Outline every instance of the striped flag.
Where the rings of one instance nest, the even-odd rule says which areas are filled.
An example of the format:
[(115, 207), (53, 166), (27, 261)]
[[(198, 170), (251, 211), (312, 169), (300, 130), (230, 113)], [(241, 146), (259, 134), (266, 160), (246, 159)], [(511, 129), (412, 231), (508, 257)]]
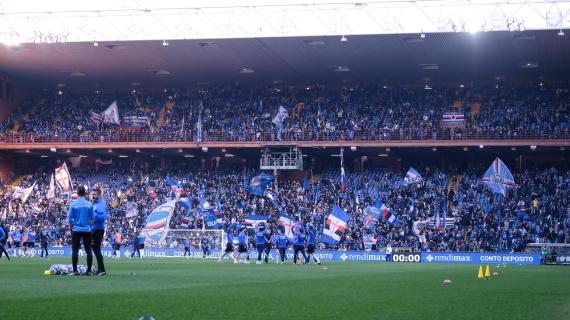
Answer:
[(245, 219), (244, 223), (250, 228), (256, 228), (259, 224), (263, 223), (267, 223), (268, 216), (253, 215), (249, 215), (245, 217)]
[(293, 233), (293, 229), (297, 223), (293, 218), (285, 214), (283, 214), (279, 217), (278, 221), (278, 225), (283, 226), (285, 230), (285, 234), (288, 238), (292, 239), (294, 237)]
[(413, 167), (410, 167), (406, 174), (406, 175), (404, 179), (404, 183), (405, 185), (409, 185), (415, 183), (420, 182), (424, 179), (423, 178)]
[(322, 236), (322, 242), (327, 244), (331, 244), (333, 245), (339, 242), (341, 237), (344, 233), (346, 229), (348, 221), (350, 220), (351, 216), (338, 206), (335, 206), (332, 211), (327, 218), (326, 218)]
[(464, 126), (465, 124), (465, 120), (464, 113), (444, 113), (442, 116), (442, 124), (449, 127), (454, 126)]
[(91, 112), (91, 114), (90, 118), (93, 122), (98, 123), (99, 123), (103, 122), (104, 118), (104, 116), (100, 114), (93, 112)]
[[(383, 203), (379, 203), (380, 206), (378, 208), (380, 212), (380, 216), (385, 220), (392, 224), (397, 224), (398, 222), (396, 214), (389, 208), (385, 205)], [(379, 200), (376, 201), (379, 202)]]
[(514, 179), (512, 174), (506, 165), (498, 158), (496, 158), (491, 165), (484, 174), (482, 180), (485, 185), (495, 193), (499, 193), (505, 196), (507, 191), (511, 188), (516, 186), (515, 185)]
[(126, 126), (138, 126), (140, 127), (148, 125), (150, 122), (150, 118), (147, 116), (125, 116), (127, 117), (123, 117), (123, 125)]
[(154, 209), (151, 213), (146, 219), (145, 223), (144, 230), (151, 240), (158, 241), (162, 239), (165, 235), (164, 231), (168, 229), (168, 225), (176, 204), (176, 200), (172, 200), (161, 205)]

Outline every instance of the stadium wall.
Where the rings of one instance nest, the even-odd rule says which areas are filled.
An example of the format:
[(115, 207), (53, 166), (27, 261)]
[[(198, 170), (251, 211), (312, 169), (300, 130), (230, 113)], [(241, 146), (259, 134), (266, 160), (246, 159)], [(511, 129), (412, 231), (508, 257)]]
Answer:
[(13, 155), (10, 153), (4, 151), (0, 151), (0, 179), (2, 179), (5, 183), (9, 183), (13, 175), (14, 169), (14, 162)]
[(5, 120), (9, 115), (17, 106), (23, 102), (26, 97), (29, 97), (32, 92), (32, 90), (21, 82), (14, 78), (0, 72), (0, 122)]

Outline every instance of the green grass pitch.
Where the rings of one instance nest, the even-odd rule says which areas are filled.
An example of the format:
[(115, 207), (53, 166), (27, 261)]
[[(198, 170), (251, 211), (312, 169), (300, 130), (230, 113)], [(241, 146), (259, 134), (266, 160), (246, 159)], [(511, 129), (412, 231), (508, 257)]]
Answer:
[[(24, 258), (15, 258), (10, 262), (0, 259), (0, 319), (13, 320), (38, 319), (135, 319), (147, 315), (159, 320), (186, 319), (459, 319), (570, 319), (570, 267), (558, 266), (521, 266), (491, 267), (500, 274), (489, 281), (477, 280), (478, 265), (353, 263), (327, 263), (321, 266), (265, 265), (235, 265), (229, 261), (221, 264), (213, 260), (191, 260), (174, 258), (133, 260), (106, 260), (109, 275), (104, 277), (43, 276), (43, 272), (53, 263), (69, 263), (71, 258), (51, 258), (47, 260)], [(446, 277), (453, 282), (447, 286), (441, 283)]]

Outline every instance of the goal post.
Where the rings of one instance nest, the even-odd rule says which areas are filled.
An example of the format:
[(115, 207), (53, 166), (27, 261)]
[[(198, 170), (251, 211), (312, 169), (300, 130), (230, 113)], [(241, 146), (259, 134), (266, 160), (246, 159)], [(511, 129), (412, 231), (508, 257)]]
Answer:
[(225, 234), (223, 230), (211, 229), (169, 229), (157, 231), (153, 230), (143, 231), (145, 238), (145, 248), (154, 249), (174, 249), (183, 250), (184, 246), (184, 241), (188, 240), (190, 244), (191, 256), (202, 256), (201, 243), (202, 238), (207, 238), (208, 240), (210, 254), (206, 258), (218, 258), (222, 252), (225, 241)]

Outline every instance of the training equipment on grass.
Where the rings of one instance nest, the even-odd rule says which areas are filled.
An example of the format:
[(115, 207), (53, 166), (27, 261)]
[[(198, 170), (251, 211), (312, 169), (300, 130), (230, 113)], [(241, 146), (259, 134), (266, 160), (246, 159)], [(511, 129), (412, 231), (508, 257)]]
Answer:
[[(50, 270), (49, 270), (51, 275), (67, 275), (73, 272), (73, 266), (69, 264), (70, 265), (62, 264), (55, 264), (51, 266), (50, 265)], [(88, 268), (84, 265), (78, 265), (77, 267), (77, 271), (82, 274), (86, 273)]]
[(453, 282), (449, 279), (444, 279), (442, 282), (442, 284), (449, 284)]
[(480, 279), (484, 278), (483, 267), (484, 266), (480, 265), (478, 275), (478, 279)]
[(490, 266), (488, 265), (486, 266), (485, 275), (485, 279), (489, 280), (491, 276)]

